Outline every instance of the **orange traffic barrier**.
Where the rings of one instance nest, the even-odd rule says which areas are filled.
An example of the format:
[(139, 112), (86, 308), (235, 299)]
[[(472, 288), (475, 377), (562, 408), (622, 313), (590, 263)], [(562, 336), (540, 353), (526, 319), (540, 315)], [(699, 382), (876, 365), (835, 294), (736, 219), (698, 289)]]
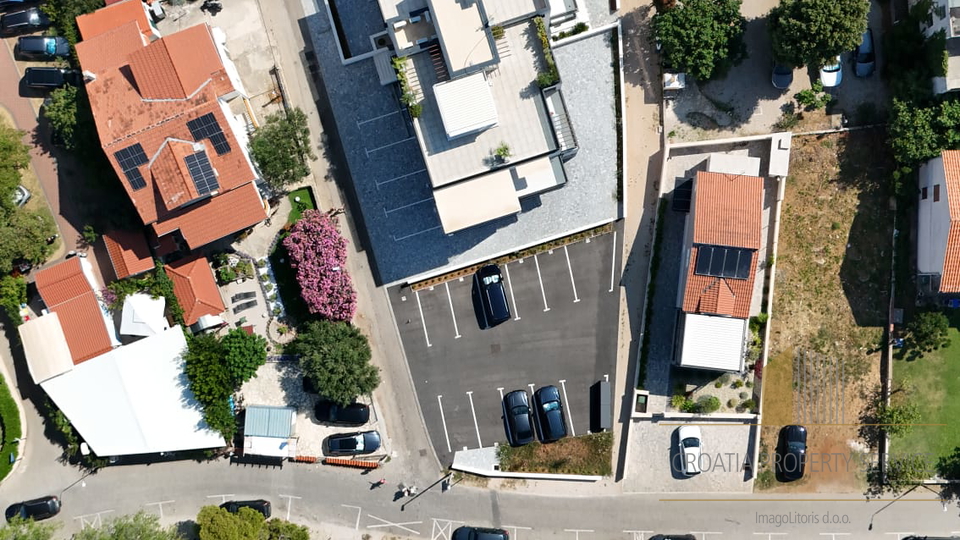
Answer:
[(322, 463), (329, 465), (334, 465), (366, 469), (375, 469), (380, 467), (379, 462), (371, 461), (356, 460), (336, 458), (325, 458)]

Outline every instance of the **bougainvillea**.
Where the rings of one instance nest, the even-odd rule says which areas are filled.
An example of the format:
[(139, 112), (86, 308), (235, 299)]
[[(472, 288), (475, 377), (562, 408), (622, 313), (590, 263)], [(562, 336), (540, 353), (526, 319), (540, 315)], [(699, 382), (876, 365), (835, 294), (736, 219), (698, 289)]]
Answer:
[(295, 270), (302, 297), (311, 313), (317, 314), (326, 319), (337, 321), (350, 321), (356, 310), (356, 294), (351, 279), (345, 270), (347, 241), (341, 236), (336, 219), (326, 213), (315, 210), (307, 210), (297, 222), (291, 227), (289, 236), (282, 241), (289, 255), (291, 266)]

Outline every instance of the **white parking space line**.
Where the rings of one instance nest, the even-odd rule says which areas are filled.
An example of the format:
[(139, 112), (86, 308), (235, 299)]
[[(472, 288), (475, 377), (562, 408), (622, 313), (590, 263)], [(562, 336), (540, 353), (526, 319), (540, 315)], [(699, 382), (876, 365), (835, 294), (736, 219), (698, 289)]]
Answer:
[(564, 529), (565, 532), (571, 532), (575, 533), (575, 539), (579, 540), (579, 536), (581, 532), (590, 533), (596, 532), (594, 530), (582, 529)]
[(431, 534), (431, 540), (437, 540), (441, 538), (445, 540), (450, 540), (452, 535), (453, 525), (456, 524), (463, 523), (462, 521), (458, 521), (442, 519), (432, 518), (433, 524), (433, 530)]
[(511, 297), (511, 302), (513, 306), (513, 310), (515, 315), (514, 320), (520, 320), (520, 318), (517, 307), (512, 286), (512, 283), (509, 270), (509, 264), (506, 264), (504, 267), (506, 271), (506, 274)]
[(530, 389), (531, 394), (535, 393), (534, 392), (535, 385), (533, 383), (529, 383), (528, 385)]
[(365, 527), (370, 529), (384, 527), (396, 527), (398, 528), (419, 536), (420, 532), (405, 526), (408, 525), (417, 525), (422, 524), (422, 521), (417, 521), (394, 523), (370, 514), (368, 514), (368, 517), (379, 521), (383, 524), (371, 525)]
[[(111, 513), (115, 511), (111, 509), (112, 510), (106, 510), (90, 514), (81, 515), (74, 518), (80, 520), (82, 528), (83, 527), (91, 526), (89, 527), (99, 528), (102, 524), (102, 514)], [(94, 516), (94, 519), (88, 521), (87, 517), (88, 518), (92, 516)]]
[(360, 520), (362, 511), (361, 507), (349, 505), (341, 504), (342, 507), (351, 508), (353, 508), (357, 510), (357, 514), (355, 526), (355, 530), (359, 529)]
[(507, 525), (502, 525), (502, 528), (507, 529), (512, 529), (513, 533), (512, 538), (519, 540), (518, 535), (518, 530), (526, 530), (528, 531), (533, 529), (530, 527)]
[(388, 148), (405, 142), (411, 141), (416, 139), (416, 137), (410, 137), (385, 145), (371, 149), (365, 149), (366, 154), (369, 159), (371, 152), (374, 152)]
[(421, 301), (419, 295), (419, 291), (414, 291), (417, 300), (418, 308), (420, 314), (421, 320), (426, 342), (428, 347), (431, 347), (432, 345), (429, 340), (427, 329), (424, 318), (423, 313)]
[(774, 540), (773, 537), (776, 536), (783, 536), (787, 534), (788, 533), (782, 532), (755, 532), (752, 534), (759, 536), (766, 536), (768, 540)]
[(394, 241), (397, 242), (405, 240), (415, 236), (436, 230), (441, 228), (441, 226), (436, 226), (425, 229), (412, 233), (398, 237), (394, 235), (392, 235)]
[(389, 209), (389, 210), (384, 207), (384, 211), (387, 216), (391, 213), (424, 203), (432, 201), (434, 197), (430, 197), (415, 202), (406, 204), (395, 208)]
[(458, 339), (462, 336), (459, 332), (457, 321), (455, 315), (452, 299), (449, 288), (448, 282), (444, 282), (444, 284), (448, 298), (448, 301), (455, 330), (455, 339)]
[(616, 229), (613, 233), (613, 243), (611, 269), (611, 273), (610, 288), (608, 292), (614, 292), (614, 281), (616, 269), (617, 235)]
[(372, 122), (377, 120), (391, 116), (400, 112), (399, 108), (398, 110), (367, 119), (366, 120), (358, 121), (357, 122), (358, 127), (366, 123)]
[(478, 447), (483, 449), (482, 442), (480, 436), (474, 404), (472, 397), (473, 391), (467, 391), (466, 393), (469, 399), (474, 423), (475, 425), (476, 434), (478, 439)]
[(645, 530), (623, 530), (622, 532), (626, 533), (631, 535), (632, 540), (645, 540), (645, 534), (651, 534), (655, 531)]
[(209, 495), (205, 497), (210, 498), (220, 498), (221, 500), (221, 504), (225, 503), (228, 497), (233, 497), (236, 495), (232, 494), (220, 494), (216, 495)]
[(293, 500), (296, 499), (298, 500), (303, 498), (302, 497), (282, 494), (278, 494), (279, 497), (287, 499), (287, 505), (286, 520), (289, 521), (292, 507)]
[(574, 303), (578, 303), (580, 300), (577, 293), (574, 277), (572, 271), (572, 267), (570, 261), (568, 250), (566, 245), (563, 246), (564, 249), (566, 260), (573, 290), (574, 298)]
[(376, 184), (377, 190), (381, 186), (389, 183), (407, 178), (421, 173), (426, 172), (426, 169), (420, 169), (420, 170), (394, 177), (384, 181), (377, 181)]
[(498, 387), (497, 389), (499, 393), (501, 401), (503, 400), (504, 394), (503, 389), (504, 391), (504, 387)]
[(567, 412), (567, 418), (572, 435), (572, 436), (576, 437), (576, 434), (573, 421), (566, 390), (565, 385), (565, 380), (560, 380), (559, 383), (561, 384), (562, 390), (564, 397), (564, 402), (568, 405), (566, 406)]
[(144, 506), (149, 506), (156, 505), (159, 510), (159, 515), (160, 519), (164, 519), (163, 508), (163, 504), (170, 504), (175, 502), (175, 500), (165, 500), (167, 501), (162, 501), (149, 503), (145, 503)]
[(451, 447), (447, 428), (445, 420), (445, 417), (442, 404), (442, 394), (437, 396), (440, 410), (441, 418), (445, 436), (447, 448), (448, 448), (448, 453), (452, 451)]
[(551, 309), (548, 307), (541, 275), (538, 259), (536, 253), (534, 256), (537, 272), (544, 304), (544, 313)]

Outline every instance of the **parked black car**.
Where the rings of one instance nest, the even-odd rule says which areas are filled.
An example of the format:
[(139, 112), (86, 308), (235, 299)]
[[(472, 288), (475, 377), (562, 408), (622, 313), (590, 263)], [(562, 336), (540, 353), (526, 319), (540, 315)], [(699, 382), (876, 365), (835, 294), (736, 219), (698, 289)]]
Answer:
[(485, 265), (475, 275), (479, 290), (485, 324), (485, 328), (490, 328), (504, 322), (510, 318), (510, 310), (507, 300), (501, 272), (497, 265)]
[(57, 515), (61, 509), (61, 503), (57, 496), (48, 496), (14, 504), (7, 508), (6, 513), (6, 518), (8, 522), (17, 517), (24, 519), (31, 519), (38, 521), (50, 518)]
[(509, 535), (507, 531), (499, 529), (463, 526), (455, 530), (452, 536), (452, 540), (509, 540)]
[(257, 500), (235, 501), (228, 501), (220, 505), (220, 507), (234, 514), (238, 513), (240, 508), (250, 508), (262, 514), (266, 518), (271, 518), (271, 504), (269, 501), (262, 499)]
[(566, 421), (559, 390), (553, 385), (539, 388), (534, 394), (534, 400), (536, 412), (536, 427), (539, 439), (544, 443), (554, 442), (567, 436)]
[(666, 535), (660, 534), (651, 537), (650, 540), (698, 540), (696, 536), (692, 534), (668, 534)]
[(342, 406), (333, 402), (322, 400), (316, 404), (315, 411), (316, 417), (320, 422), (331, 424), (349, 426), (360, 426), (366, 424), (370, 418), (370, 409), (366, 404), (358, 403), (352, 403), (346, 406)]
[(68, 58), (70, 55), (70, 48), (69, 44), (65, 38), (58, 36), (53, 37), (45, 36), (24, 36), (19, 38), (15, 47), (15, 56), (22, 59), (48, 60), (56, 58)]
[(378, 450), (381, 444), (381, 439), (380, 434), (376, 431), (361, 432), (332, 435), (327, 438), (324, 445), (325, 454), (335, 456), (344, 456), (370, 454)]
[(789, 425), (782, 428), (780, 434), (778, 468), (783, 481), (793, 481), (802, 478), (804, 474), (807, 436), (807, 431), (805, 427), (798, 425)]
[(80, 75), (77, 71), (60, 68), (48, 67), (31, 67), (25, 69), (23, 80), (26, 87), (44, 89), (53, 89), (60, 88), (68, 84), (76, 86), (79, 82)]
[(505, 395), (502, 402), (504, 425), (507, 438), (510, 445), (515, 447), (527, 444), (534, 440), (533, 425), (527, 392), (523, 390), (516, 390)]
[(5, 35), (11, 35), (22, 32), (34, 32), (48, 28), (52, 23), (46, 14), (34, 7), (26, 10), (4, 14), (0, 18), (0, 34)]

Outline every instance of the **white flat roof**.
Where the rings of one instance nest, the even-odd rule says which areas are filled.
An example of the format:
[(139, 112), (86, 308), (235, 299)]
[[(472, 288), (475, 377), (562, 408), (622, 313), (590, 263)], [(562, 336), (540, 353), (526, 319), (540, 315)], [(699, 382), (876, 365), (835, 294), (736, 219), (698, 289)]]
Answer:
[(67, 342), (56, 312), (51, 312), (45, 315), (27, 321), (19, 327), (19, 333), (29, 371), (35, 383), (39, 384), (51, 378), (72, 370), (74, 366)]
[(510, 169), (502, 169), (497, 171), (435, 190), (434, 197), (443, 229), (447, 234), (512, 214), (518, 213), (521, 209)]
[(248, 454), (283, 458), (296, 456), (296, 439), (292, 439), (252, 436), (244, 436), (244, 454)]
[(761, 162), (760, 158), (734, 154), (713, 153), (709, 155), (707, 165), (707, 171), (716, 173), (751, 176), (760, 177), (760, 172)]
[(484, 73), (480, 72), (475, 74), (448, 81), (434, 85), (433, 89), (436, 101), (447, 136), (450, 139), (489, 128), (498, 125), (498, 117), (491, 86), (486, 80)]
[(175, 326), (161, 333), (129, 344), (77, 365), (70, 371), (46, 380), (41, 386), (77, 429), (97, 456), (117, 456), (221, 447), (226, 443), (220, 434), (209, 429), (203, 421), (199, 405), (187, 387), (181, 356), (186, 347), (186, 340), (181, 327)]
[(486, 30), (478, 8), (478, 0), (428, 0), (451, 75), (455, 75), (467, 68), (492, 62), (494, 58), (489, 36)]
[(727, 317), (688, 313), (684, 315), (684, 326), (680, 366), (687, 367), (734, 372), (743, 369), (743, 351), (747, 320)]
[(164, 315), (165, 301), (164, 297), (152, 298), (149, 294), (137, 293), (125, 297), (121, 317), (121, 334), (133, 336), (148, 336), (157, 334), (167, 329), (169, 325)]

